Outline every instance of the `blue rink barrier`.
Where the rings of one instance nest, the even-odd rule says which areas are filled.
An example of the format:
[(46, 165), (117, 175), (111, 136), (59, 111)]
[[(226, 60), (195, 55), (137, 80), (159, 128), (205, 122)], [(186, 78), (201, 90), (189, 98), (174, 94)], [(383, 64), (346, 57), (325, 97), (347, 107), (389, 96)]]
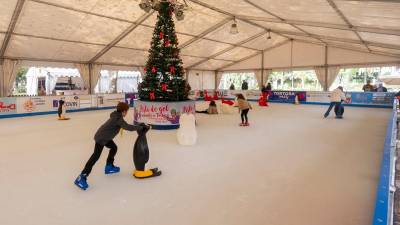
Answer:
[[(31, 116), (48, 115), (52, 114), (56, 114), (59, 112), (55, 111), (47, 111), (43, 112), (26, 113), (14, 114), (10, 114), (0, 115), (0, 119), (13, 118), (24, 117)], [(88, 111), (104, 110), (113, 109), (117, 107), (112, 106), (114, 107), (107, 107), (89, 108), (76, 109), (70, 110), (66, 110), (67, 113), (81, 112)]]
[(380, 171), (380, 176), (378, 185), (377, 189), (375, 207), (373, 220), (372, 225), (391, 225), (393, 222), (393, 209), (394, 193), (395, 161), (395, 157), (397, 136), (397, 99), (393, 107), (393, 111), (389, 120), (387, 128), (383, 154)]

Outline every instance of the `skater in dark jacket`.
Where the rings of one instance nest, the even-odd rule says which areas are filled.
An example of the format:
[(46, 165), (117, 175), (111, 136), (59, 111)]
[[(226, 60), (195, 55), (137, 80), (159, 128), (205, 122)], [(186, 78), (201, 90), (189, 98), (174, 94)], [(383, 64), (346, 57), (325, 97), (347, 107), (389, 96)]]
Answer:
[(117, 152), (117, 146), (113, 140), (114, 138), (120, 131), (122, 129), (130, 131), (136, 131), (144, 128), (141, 126), (131, 125), (125, 122), (126, 121), (122, 118), (126, 116), (129, 109), (129, 105), (125, 103), (121, 102), (117, 106), (117, 110), (111, 113), (109, 119), (99, 128), (95, 134), (94, 138), (95, 142), (94, 152), (89, 159), (80, 175), (79, 175), (75, 181), (75, 184), (81, 189), (85, 190), (89, 187), (87, 183), (87, 178), (91, 172), (92, 168), (100, 157), (104, 146), (110, 149), (107, 160), (105, 168), (105, 174), (119, 173), (120, 168), (114, 165), (114, 158)]

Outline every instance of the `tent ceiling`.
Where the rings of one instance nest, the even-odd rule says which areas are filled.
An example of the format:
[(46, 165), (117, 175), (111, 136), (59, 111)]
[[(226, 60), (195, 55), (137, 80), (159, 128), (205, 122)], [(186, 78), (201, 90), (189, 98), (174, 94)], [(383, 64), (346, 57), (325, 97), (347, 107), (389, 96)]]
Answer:
[(286, 38), (282, 36), (274, 34), (276, 33), (271, 33), (271, 39), (267, 39), (268, 35), (269, 34), (265, 34), (259, 37), (244, 44), (242, 45), (244, 46), (260, 50), (263, 50), (273, 46), (287, 39)]
[(233, 35), (228, 32), (230, 28), (232, 23), (227, 23), (222, 26), (214, 31), (206, 35), (205, 37), (210, 39), (213, 40), (222, 41), (233, 44), (237, 43), (253, 36), (263, 31), (264, 31), (264, 29), (257, 27), (240, 20), (237, 20), (237, 25), (239, 30), (239, 34)]
[(400, 55), (400, 49), (391, 49), (379, 47), (371, 46), (370, 45), (370, 49), (377, 52), (387, 53), (391, 54)]
[(336, 3), (338, 7), (346, 16), (354, 26), (358, 26), (373, 27), (384, 29), (393, 29), (398, 30), (400, 26), (400, 22), (399, 3), (395, 1), (355, 1), (337, 0)]
[[(46, 59), (56, 59), (72, 61), (74, 60), (83, 61), (88, 61), (95, 54), (103, 48), (97, 45), (92, 45), (76, 43), (59, 41), (19, 36), (14, 36), (10, 42), (8, 50), (6, 53), (7, 57), (25, 58)], [(42, 49), (51, 49), (51, 51), (42, 51)]]
[(240, 60), (242, 58), (248, 56), (257, 52), (258, 51), (243, 48), (239, 47), (237, 47), (220, 55), (215, 57), (217, 59), (229, 60), (234, 61)]
[(9, 25), (17, 2), (17, 0), (0, 0), (0, 6), (1, 4), (0, 13), (0, 31), (7, 31)]
[[(185, 13), (185, 19), (175, 24), (178, 35), (184, 66), (199, 69), (215, 70), (258, 54), (263, 50), (270, 49), (290, 39), (330, 46), (336, 46), (360, 51), (400, 57), (400, 2), (392, 1), (326, 0), (188, 0), (189, 8)], [(139, 0), (0, 0), (0, 44), (7, 47), (5, 53), (1, 57), (68, 62), (92, 62), (114, 65), (132, 65), (141, 66), (145, 64), (157, 16), (154, 12), (149, 18), (144, 19), (145, 14), (138, 6)], [(238, 22), (239, 33), (235, 35), (228, 33), (234, 17)], [(21, 14), (17, 13), (17, 2), (23, 3)], [(11, 27), (13, 14), (16, 20), (15, 28)], [(267, 39), (266, 30), (271, 30), (271, 39)]]
[(299, 20), (315, 22), (334, 23), (340, 24), (344, 24), (344, 22), (326, 0), (278, 0), (280, 1), (272, 0), (248, 0), (252, 2), (274, 14), (282, 18), (290, 20)]
[(233, 62), (228, 61), (218, 60), (211, 59), (195, 67), (194, 68), (194, 69), (207, 70), (214, 70), (215, 68), (219, 68), (227, 65)]
[(253, 20), (254, 23), (258, 24), (267, 29), (275, 30), (275, 31), (279, 32), (283, 31), (284, 32), (302, 32), (297, 28), (291, 25), (283, 23), (269, 22), (265, 21), (261, 21)]
[(6, 34), (0, 33), (0, 43), (2, 43), (4, 39), (5, 35)]
[(325, 28), (321, 27), (303, 26), (301, 25), (297, 27), (299, 27), (304, 30), (311, 34), (315, 35), (331, 37), (336, 38), (343, 38), (355, 40), (359, 40), (358, 36), (352, 31), (339, 29)]

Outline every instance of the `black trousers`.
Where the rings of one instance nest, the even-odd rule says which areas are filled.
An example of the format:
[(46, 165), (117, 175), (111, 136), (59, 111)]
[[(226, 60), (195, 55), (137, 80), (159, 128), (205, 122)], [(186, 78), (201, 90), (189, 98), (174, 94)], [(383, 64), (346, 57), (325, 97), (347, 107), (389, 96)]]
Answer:
[(247, 114), (248, 116), (249, 109), (244, 109), (243, 111), (242, 109), (241, 116), (242, 123), (246, 123), (244, 122), (248, 123), (248, 119)]
[[(329, 114), (333, 107), (339, 107), (341, 106), (341, 102), (331, 102), (328, 109), (324, 115), (325, 117), (329, 116)], [(336, 111), (335, 113), (337, 113)]]
[(87, 177), (90, 174), (93, 167), (100, 157), (103, 149), (104, 147), (105, 146), (110, 149), (109, 152), (107, 160), (107, 165), (113, 165), (114, 161), (114, 158), (117, 152), (117, 147), (113, 140), (108, 141), (105, 145), (102, 145), (98, 143), (95, 144), (94, 152), (93, 153), (86, 164), (82, 172), (83, 175), (84, 173)]

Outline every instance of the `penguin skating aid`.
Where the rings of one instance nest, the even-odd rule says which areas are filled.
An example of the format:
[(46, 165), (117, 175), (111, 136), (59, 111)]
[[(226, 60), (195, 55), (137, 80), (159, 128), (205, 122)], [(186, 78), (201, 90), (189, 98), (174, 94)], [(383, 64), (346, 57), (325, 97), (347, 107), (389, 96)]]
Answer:
[(137, 131), (138, 135), (138, 136), (135, 143), (133, 151), (133, 161), (136, 169), (137, 170), (133, 171), (133, 176), (140, 179), (153, 177), (157, 176), (160, 176), (162, 172), (157, 169), (159, 168), (148, 169), (150, 170), (145, 170), (145, 164), (148, 162), (149, 158), (149, 149), (148, 147), (146, 134), (150, 128), (150, 126), (146, 125), (142, 123), (142, 124), (139, 125), (143, 127), (143, 129)]

